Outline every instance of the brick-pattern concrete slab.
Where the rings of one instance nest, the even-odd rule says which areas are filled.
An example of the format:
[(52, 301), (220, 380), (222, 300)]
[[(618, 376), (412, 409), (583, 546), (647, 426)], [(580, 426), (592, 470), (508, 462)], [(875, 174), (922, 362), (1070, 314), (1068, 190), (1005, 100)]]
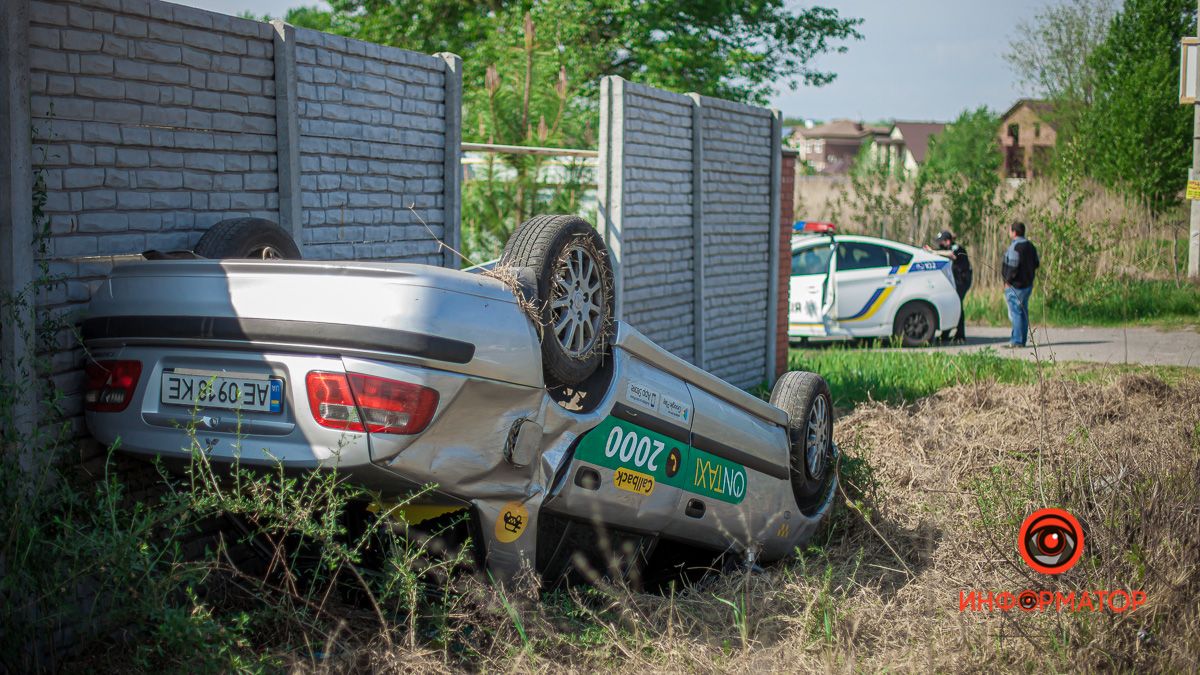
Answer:
[(297, 96), (299, 108), (301, 188), (305, 245), (314, 257), (333, 259), (380, 259), (442, 264), (438, 243), (425, 229), (422, 219), (438, 238), (445, 239), (444, 177), (446, 148), (445, 61), (441, 58), (353, 40), (309, 30), (296, 29)]
[(622, 240), (623, 290), (623, 319), (681, 358), (694, 362), (693, 259), (693, 220), (692, 101), (689, 97), (625, 82), (624, 179), (623, 197), (626, 210)]
[(750, 387), (773, 379), (778, 350), (772, 293), (778, 290), (778, 267), (771, 254), (778, 253), (780, 148), (773, 132), (779, 121), (771, 110), (702, 96), (675, 94), (613, 77), (602, 81), (600, 171), (601, 227), (616, 261), (620, 317), (674, 354), (699, 365), (737, 386)]

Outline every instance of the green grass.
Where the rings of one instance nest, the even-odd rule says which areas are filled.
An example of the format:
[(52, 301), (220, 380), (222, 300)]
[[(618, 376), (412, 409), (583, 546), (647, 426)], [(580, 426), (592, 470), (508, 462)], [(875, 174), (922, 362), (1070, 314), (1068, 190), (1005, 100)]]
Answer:
[(1196, 369), (1183, 367), (1088, 363), (1079, 362), (1041, 363), (1001, 355), (991, 348), (976, 352), (959, 353), (879, 349), (867, 345), (831, 344), (825, 347), (789, 350), (789, 370), (804, 370), (819, 373), (829, 383), (835, 406), (846, 410), (869, 400), (893, 403), (912, 402), (954, 385), (978, 382), (995, 382), (1009, 384), (1026, 384), (1038, 381), (1039, 369), (1044, 377), (1064, 377), (1077, 380), (1097, 380), (1126, 373), (1141, 373), (1155, 376), (1170, 384), (1195, 377)]
[[(1058, 326), (1111, 326), (1157, 324), (1183, 326), (1200, 324), (1200, 287), (1188, 284), (1178, 286), (1172, 281), (1128, 280), (1113, 279), (1095, 282), (1076, 293), (1076, 299), (1047, 302), (1040, 288), (1036, 286), (1030, 301), (1030, 315), (1035, 324)], [(1001, 288), (971, 291), (966, 298), (967, 321), (995, 326), (1008, 325), (1008, 315)]]
[(911, 352), (836, 345), (823, 348), (790, 350), (789, 369), (816, 372), (828, 380), (836, 407), (847, 408), (868, 400), (895, 402), (912, 401), (930, 395), (943, 388), (957, 384), (987, 380), (1009, 383), (1029, 383), (1037, 380), (1037, 364), (1021, 359), (1003, 357), (991, 350), (967, 353)]

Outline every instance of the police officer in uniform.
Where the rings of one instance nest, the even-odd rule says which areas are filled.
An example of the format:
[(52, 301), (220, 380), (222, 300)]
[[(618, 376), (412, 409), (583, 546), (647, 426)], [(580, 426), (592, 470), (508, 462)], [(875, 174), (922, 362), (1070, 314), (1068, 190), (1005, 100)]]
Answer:
[(960, 302), (961, 312), (955, 335), (952, 340), (958, 342), (965, 342), (965, 305), (963, 301), (973, 282), (973, 272), (966, 249), (955, 241), (954, 234), (947, 229), (939, 233), (936, 239), (937, 250), (925, 245), (924, 249), (951, 260), (952, 272)]

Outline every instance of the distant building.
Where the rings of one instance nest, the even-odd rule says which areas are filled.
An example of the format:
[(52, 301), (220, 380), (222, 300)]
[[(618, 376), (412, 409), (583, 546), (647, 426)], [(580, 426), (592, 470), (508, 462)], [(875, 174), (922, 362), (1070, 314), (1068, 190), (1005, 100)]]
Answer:
[(1051, 120), (1053, 113), (1053, 104), (1047, 101), (1028, 99), (1020, 99), (1001, 117), (998, 135), (1004, 158), (1002, 171), (1006, 178), (1027, 179), (1042, 175), (1048, 171), (1056, 143), (1056, 130)]
[(932, 122), (904, 122), (898, 121), (893, 124), (885, 137), (876, 140), (872, 152), (874, 161), (886, 161), (893, 166), (902, 166), (906, 172), (914, 173), (923, 165), (927, 158), (931, 138), (941, 133), (946, 125), (942, 123)]
[(796, 126), (788, 140), (789, 145), (799, 151), (799, 159), (807, 164), (819, 174), (843, 174), (848, 172), (857, 154), (865, 142), (887, 137), (888, 127), (868, 125), (846, 119), (840, 119), (809, 128)]

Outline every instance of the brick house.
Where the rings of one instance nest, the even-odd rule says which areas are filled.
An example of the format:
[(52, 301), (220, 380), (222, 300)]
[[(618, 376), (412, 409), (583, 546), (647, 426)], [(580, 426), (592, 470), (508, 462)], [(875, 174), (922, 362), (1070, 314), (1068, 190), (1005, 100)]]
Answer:
[(1056, 141), (1056, 130), (1052, 121), (1053, 104), (1047, 101), (1028, 99), (1020, 99), (1001, 117), (998, 132), (998, 138), (1004, 157), (1002, 171), (1004, 178), (1027, 179), (1045, 174), (1052, 159)]
[(869, 141), (886, 138), (890, 128), (882, 126), (868, 125), (846, 119), (838, 119), (828, 123), (811, 127), (796, 127), (788, 140), (788, 145), (798, 150), (798, 161), (808, 164), (815, 172), (822, 174), (844, 174), (848, 172), (862, 146)]

